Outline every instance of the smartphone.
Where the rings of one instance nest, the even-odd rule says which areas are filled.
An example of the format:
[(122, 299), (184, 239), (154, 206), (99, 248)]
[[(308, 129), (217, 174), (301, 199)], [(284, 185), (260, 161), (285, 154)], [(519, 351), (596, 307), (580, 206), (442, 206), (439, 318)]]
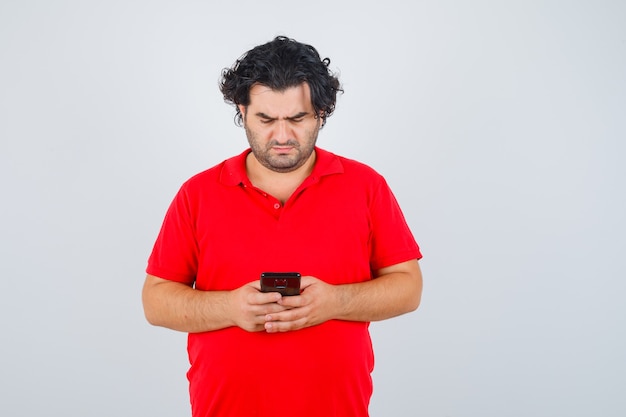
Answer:
[(262, 272), (260, 280), (262, 292), (278, 292), (284, 296), (300, 295), (300, 286), (301, 274), (296, 272)]

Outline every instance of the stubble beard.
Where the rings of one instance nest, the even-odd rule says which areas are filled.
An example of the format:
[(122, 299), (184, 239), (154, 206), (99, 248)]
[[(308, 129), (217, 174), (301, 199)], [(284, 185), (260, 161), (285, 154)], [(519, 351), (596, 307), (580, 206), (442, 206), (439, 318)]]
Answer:
[[(291, 172), (298, 169), (305, 164), (313, 152), (316, 144), (319, 128), (314, 129), (313, 131), (307, 132), (306, 142), (302, 145), (295, 140), (290, 139), (281, 144), (275, 140), (270, 141), (263, 148), (257, 139), (257, 135), (245, 125), (244, 126), (249, 144), (253, 154), (258, 162), (266, 168), (275, 172), (284, 173)], [(293, 148), (296, 154), (275, 154), (272, 148), (275, 146), (288, 146)]]

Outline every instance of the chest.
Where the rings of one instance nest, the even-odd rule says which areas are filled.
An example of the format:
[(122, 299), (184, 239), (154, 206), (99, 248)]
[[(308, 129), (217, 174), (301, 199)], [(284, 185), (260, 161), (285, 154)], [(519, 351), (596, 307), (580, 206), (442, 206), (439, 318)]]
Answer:
[[(338, 195), (319, 194), (314, 190), (306, 190), (290, 199), (283, 205), (275, 196), (243, 188), (233, 196), (207, 204), (198, 214), (196, 229), (199, 255), (197, 284), (213, 288), (235, 288), (253, 280), (266, 271), (297, 271), (304, 275), (311, 275), (330, 282), (361, 280), (369, 275), (370, 235), (370, 219), (369, 208), (365, 197), (348, 192)], [(228, 280), (221, 279), (227, 276)]]

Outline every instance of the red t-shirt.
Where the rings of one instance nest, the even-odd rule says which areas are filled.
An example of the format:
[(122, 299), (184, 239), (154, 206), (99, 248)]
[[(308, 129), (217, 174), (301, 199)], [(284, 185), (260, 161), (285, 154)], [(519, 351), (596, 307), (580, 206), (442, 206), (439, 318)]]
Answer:
[[(232, 290), (256, 279), (265, 271), (294, 271), (313, 276), (332, 284), (358, 283), (371, 279), (373, 271), (422, 256), (393, 195), (382, 176), (365, 165), (316, 148), (317, 159), (313, 171), (285, 204), (252, 185), (246, 175), (245, 158), (249, 150), (191, 178), (183, 185), (170, 206), (148, 263), (147, 273), (162, 278), (195, 285), (198, 290)], [(191, 366), (188, 374), (193, 417), (273, 417), (285, 415), (320, 417), (366, 417), (372, 390), (371, 372), (375, 363), (367, 323), (332, 320), (323, 324), (302, 330), (280, 334), (250, 333), (236, 327), (189, 335), (188, 350)]]

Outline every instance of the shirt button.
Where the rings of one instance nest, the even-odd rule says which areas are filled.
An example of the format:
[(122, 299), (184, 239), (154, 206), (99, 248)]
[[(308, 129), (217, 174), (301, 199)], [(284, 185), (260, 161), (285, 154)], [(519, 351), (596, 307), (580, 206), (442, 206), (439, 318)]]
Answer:
[(274, 206), (275, 209), (280, 209), (281, 205), (279, 203), (275, 203)]

